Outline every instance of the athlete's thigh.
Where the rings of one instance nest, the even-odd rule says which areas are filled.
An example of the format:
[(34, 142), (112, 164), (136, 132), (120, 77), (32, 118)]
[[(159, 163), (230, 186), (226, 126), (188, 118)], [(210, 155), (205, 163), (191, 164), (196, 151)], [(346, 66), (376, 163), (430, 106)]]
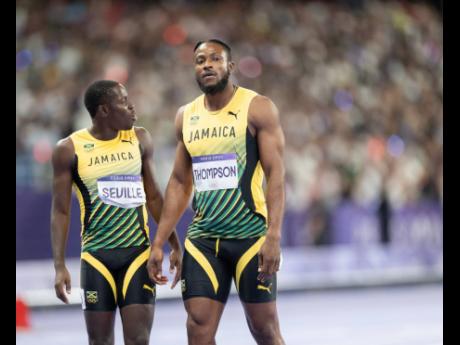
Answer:
[(181, 283), (182, 295), (184, 302), (193, 297), (204, 297), (225, 304), (227, 300), (230, 291), (232, 276), (232, 271), (231, 267), (219, 249), (219, 241), (215, 239), (186, 239), (182, 266)]
[(264, 282), (258, 279), (259, 274), (258, 269), (258, 253), (264, 240), (264, 237), (241, 240), (237, 240), (233, 241), (228, 244), (229, 250), (233, 252), (236, 260), (234, 275), (235, 282), (240, 299), (243, 303), (264, 303), (274, 301), (276, 300), (277, 290), (277, 277), (276, 273), (269, 277), (265, 277)]
[(80, 282), (82, 298), (82, 308), (86, 311), (96, 311), (113, 312), (116, 308), (117, 293), (115, 279), (107, 264), (95, 253), (86, 252), (82, 254), (81, 267)]
[(121, 309), (127, 306), (140, 304), (143, 305), (154, 305), (156, 296), (156, 288), (154, 283), (150, 280), (146, 266), (146, 262), (150, 251), (149, 247), (141, 247), (133, 248), (123, 268), (118, 271), (116, 276), (118, 297), (118, 305)]
[(184, 301), (185, 308), (189, 317), (195, 324), (206, 327), (210, 329), (213, 334), (216, 331), (225, 306), (222, 302), (205, 297), (192, 297)]
[(114, 344), (114, 331), (115, 311), (91, 311), (85, 310), (84, 313), (85, 320), (88, 336), (91, 341), (90, 343), (97, 342), (107, 344)]
[(141, 338), (144, 343), (148, 343), (153, 322), (154, 314), (154, 304), (131, 304), (121, 308), (120, 313), (122, 321), (124, 338), (126, 344), (133, 343), (142, 343)]
[(256, 330), (262, 330), (268, 328), (272, 329), (274, 332), (276, 334), (280, 332), (279, 327), (279, 323), (276, 304), (276, 301), (270, 301), (272, 302), (258, 303), (243, 303), (243, 307), (245, 312), (246, 319), (251, 329)]

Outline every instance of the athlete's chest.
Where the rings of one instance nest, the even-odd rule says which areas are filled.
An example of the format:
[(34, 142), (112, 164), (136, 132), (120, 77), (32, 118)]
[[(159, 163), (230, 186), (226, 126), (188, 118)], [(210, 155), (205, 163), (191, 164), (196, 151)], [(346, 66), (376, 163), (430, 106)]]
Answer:
[(99, 143), (94, 143), (90, 146), (89, 144), (87, 150), (80, 150), (77, 155), (78, 161), (78, 170), (80, 175), (92, 175), (99, 172), (103, 174), (109, 169), (113, 174), (118, 172), (122, 173), (127, 169), (132, 170), (132, 168), (140, 169), (141, 163), (141, 155), (139, 147), (136, 143), (128, 141), (120, 141), (118, 144), (106, 145)]
[(186, 122), (183, 127), (183, 140), (189, 152), (193, 155), (202, 151), (223, 152), (229, 152), (233, 145), (241, 139), (245, 135), (247, 122), (245, 114), (242, 114), (241, 110), (236, 109), (234, 112), (226, 110), (216, 114), (204, 114), (197, 112), (192, 113), (187, 117)]

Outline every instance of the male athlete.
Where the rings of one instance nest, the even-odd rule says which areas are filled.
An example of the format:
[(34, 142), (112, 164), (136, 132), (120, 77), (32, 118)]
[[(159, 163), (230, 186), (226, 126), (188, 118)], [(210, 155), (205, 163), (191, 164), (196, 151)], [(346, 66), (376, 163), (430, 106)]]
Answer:
[[(153, 175), (153, 148), (151, 136), (143, 127), (133, 127), (136, 117), (133, 104), (128, 100), (128, 95), (124, 86), (115, 81), (101, 80), (89, 85), (83, 100), (92, 120), (91, 128), (77, 131), (58, 143), (53, 153), (53, 195), (51, 229), (53, 254), (56, 273), (55, 288), (57, 297), (68, 304), (65, 291), (70, 294), (71, 280), (64, 260), (70, 213), (71, 190), (73, 184), (80, 204), (82, 225), (81, 284), (82, 303), (90, 345), (114, 344), (114, 323), (116, 306), (120, 308), (125, 344), (130, 345), (148, 345), (154, 314), (155, 286), (148, 276), (146, 265), (150, 248), (147, 208), (158, 224), (163, 204), (163, 200)], [(168, 236), (172, 249), (170, 259), (172, 268), (177, 268), (173, 286), (180, 278), (181, 250), (176, 232), (172, 230)]]
[[(165, 203), (147, 266), (151, 277), (157, 284), (165, 284), (167, 279), (162, 273), (163, 245), (186, 208), (194, 186), (193, 208), (196, 213), (188, 229), (182, 266), (181, 284), (184, 303), (188, 314), (187, 325), (188, 341), (190, 345), (215, 344), (215, 334), (230, 290), (232, 277), (244, 308), (249, 328), (258, 344), (284, 344), (280, 331), (276, 307), (276, 276), (280, 263), (280, 247), (281, 225), (284, 208), (284, 171), (283, 160), (284, 138), (277, 109), (270, 99), (228, 81), (235, 67), (228, 44), (215, 39), (197, 43), (194, 50), (194, 60), (196, 79), (204, 94), (179, 109), (176, 115), (175, 127), (178, 141), (174, 166), (165, 195)], [(266, 201), (262, 187), (264, 172), (267, 179)]]

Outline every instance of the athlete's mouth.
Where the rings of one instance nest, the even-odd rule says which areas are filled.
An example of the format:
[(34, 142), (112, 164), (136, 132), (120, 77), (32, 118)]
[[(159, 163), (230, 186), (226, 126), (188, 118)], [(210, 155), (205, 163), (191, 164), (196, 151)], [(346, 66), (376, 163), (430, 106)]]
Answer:
[(212, 72), (206, 72), (202, 74), (202, 78), (204, 79), (208, 77), (215, 77), (216, 75), (216, 73)]

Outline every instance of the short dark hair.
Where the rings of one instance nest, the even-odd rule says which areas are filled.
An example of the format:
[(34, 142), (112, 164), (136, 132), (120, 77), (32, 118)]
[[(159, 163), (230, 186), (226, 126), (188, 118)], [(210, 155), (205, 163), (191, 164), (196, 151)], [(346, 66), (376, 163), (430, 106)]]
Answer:
[(108, 97), (112, 96), (112, 89), (120, 84), (116, 81), (110, 80), (99, 80), (92, 83), (87, 89), (84, 95), (84, 102), (85, 106), (89, 113), (92, 118), (94, 118), (96, 114), (98, 106), (108, 101)]
[(198, 41), (195, 46), (193, 52), (195, 52), (201, 44), (206, 43), (216, 43), (222, 46), (226, 52), (228, 57), (228, 60), (232, 60), (231, 54), (231, 50), (230, 46), (221, 40), (217, 39), (210, 39), (208, 40), (202, 41)]

